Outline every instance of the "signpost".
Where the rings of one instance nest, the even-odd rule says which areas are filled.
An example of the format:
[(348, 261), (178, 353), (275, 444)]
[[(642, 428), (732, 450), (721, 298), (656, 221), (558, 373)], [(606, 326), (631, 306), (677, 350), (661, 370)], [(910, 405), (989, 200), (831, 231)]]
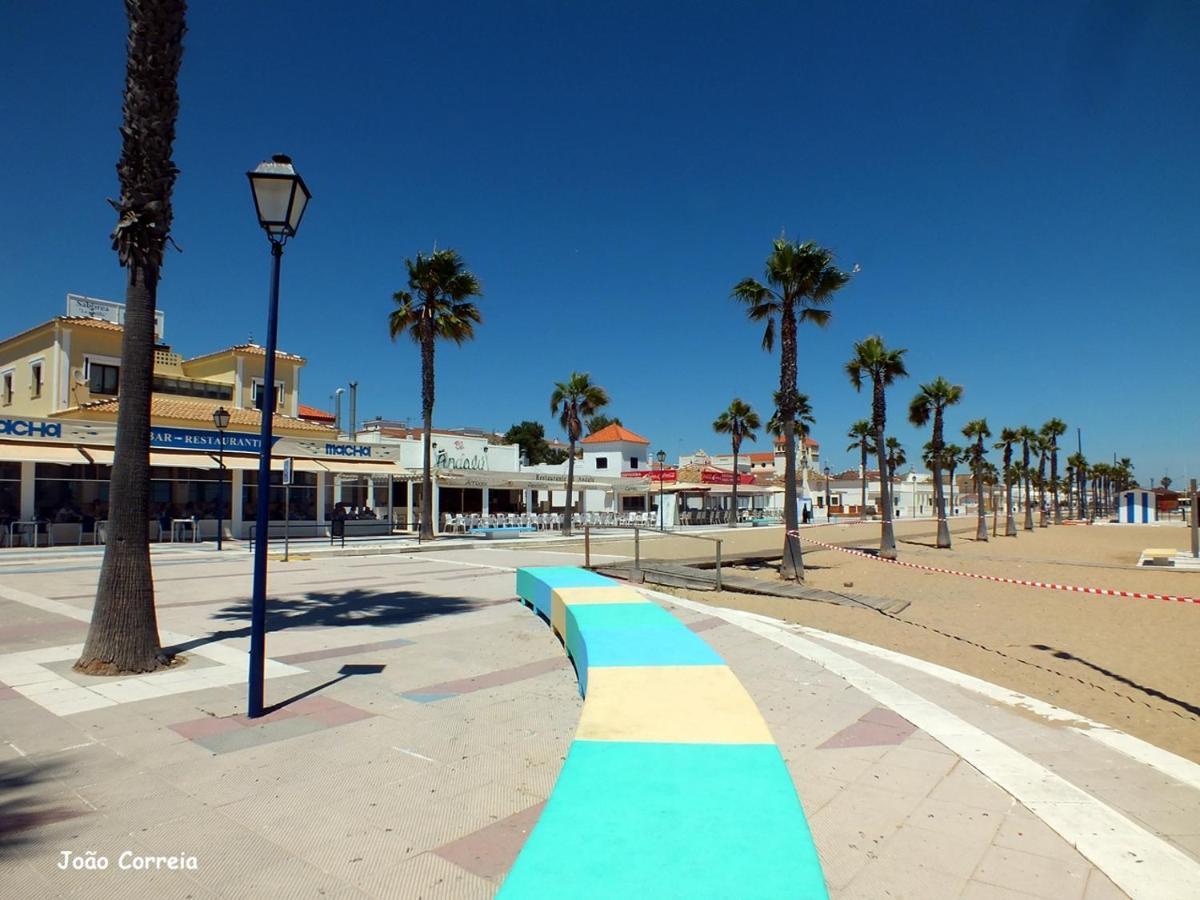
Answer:
[(285, 506), (284, 529), (285, 544), (283, 561), (288, 561), (289, 555), (290, 502), (290, 487), (293, 482), (294, 462), (293, 458), (284, 458), (283, 479), (285, 494)]

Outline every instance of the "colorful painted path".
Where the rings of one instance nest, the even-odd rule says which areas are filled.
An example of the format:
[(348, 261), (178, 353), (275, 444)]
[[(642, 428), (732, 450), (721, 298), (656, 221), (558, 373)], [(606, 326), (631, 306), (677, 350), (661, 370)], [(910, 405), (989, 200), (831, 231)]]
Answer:
[(575, 665), (584, 705), (577, 733), (545, 810), (503, 885), (499, 896), (513, 900), (544, 897), (827, 897), (823, 875), (805, 816), (784, 760), (753, 700), (719, 654), (673, 615), (627, 586), (576, 567), (543, 567), (517, 570), (517, 595), (552, 625)]

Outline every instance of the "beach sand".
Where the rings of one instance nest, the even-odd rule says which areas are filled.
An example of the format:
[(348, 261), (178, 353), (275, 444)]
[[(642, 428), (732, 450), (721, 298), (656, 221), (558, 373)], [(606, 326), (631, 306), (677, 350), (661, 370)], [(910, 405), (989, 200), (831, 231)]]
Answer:
[[(912, 605), (892, 617), (869, 609), (733, 593), (671, 591), (698, 601), (748, 610), (851, 637), (944, 665), (1044, 700), (1112, 726), (1200, 763), (1200, 604), (1106, 597), (1008, 585), (903, 568), (805, 544), (806, 584), (827, 590), (908, 600)], [(897, 522), (898, 552), (902, 560), (951, 569), (1066, 584), (1200, 597), (1200, 572), (1137, 568), (1140, 551), (1154, 547), (1190, 548), (1189, 532), (1181, 526), (1056, 526), (976, 543), (974, 518), (952, 520), (953, 549), (935, 550), (933, 521)], [(804, 531), (805, 537), (837, 545), (877, 548), (879, 524), (818, 526)], [(742, 528), (722, 534), (724, 551), (779, 551), (782, 529)], [(685, 558), (711, 554), (711, 548), (698, 541), (671, 537), (643, 541), (644, 558)], [(738, 569), (758, 577), (777, 578), (773, 567)]]

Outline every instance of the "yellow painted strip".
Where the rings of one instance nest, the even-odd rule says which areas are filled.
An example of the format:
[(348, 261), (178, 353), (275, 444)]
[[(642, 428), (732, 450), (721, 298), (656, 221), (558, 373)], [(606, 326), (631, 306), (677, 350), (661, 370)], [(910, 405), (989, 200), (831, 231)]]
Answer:
[(554, 632), (565, 639), (566, 631), (565, 607), (573, 605), (596, 604), (652, 603), (631, 587), (615, 584), (610, 586), (556, 588), (551, 591), (551, 626)]
[(580, 740), (604, 740), (637, 742), (771, 744), (774, 739), (753, 700), (727, 665), (714, 666), (607, 667), (589, 668), (588, 691), (576, 737)]

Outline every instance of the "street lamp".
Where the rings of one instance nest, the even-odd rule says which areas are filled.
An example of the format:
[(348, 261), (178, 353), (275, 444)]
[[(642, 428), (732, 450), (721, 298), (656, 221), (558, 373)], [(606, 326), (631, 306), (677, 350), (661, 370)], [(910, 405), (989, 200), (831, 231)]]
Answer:
[(825, 509), (827, 522), (830, 517), (830, 479), (831, 471), (828, 465), (824, 467), (825, 482)]
[(217, 550), (222, 551), (223, 513), (223, 507), (225, 500), (225, 491), (224, 487), (225, 479), (224, 473), (225, 469), (223, 462), (224, 438), (224, 433), (230, 422), (230, 412), (222, 406), (214, 410), (212, 418), (219, 435), (219, 486), (217, 508)]
[(656, 453), (656, 458), (659, 465), (658, 475), (660, 488), (659, 493), (659, 509), (660, 531), (665, 531), (664, 518), (664, 508), (663, 503), (665, 476), (664, 466), (667, 455), (663, 449)]
[(252, 190), (258, 219), (270, 242), (273, 263), (270, 288), (260, 437), (255, 549), (252, 594), (248, 713), (250, 719), (263, 715), (266, 613), (266, 580), (270, 503), (270, 471), (273, 419), (276, 403), (275, 376), (280, 266), (284, 242), (296, 234), (311, 194), (287, 156), (276, 155), (247, 174)]

